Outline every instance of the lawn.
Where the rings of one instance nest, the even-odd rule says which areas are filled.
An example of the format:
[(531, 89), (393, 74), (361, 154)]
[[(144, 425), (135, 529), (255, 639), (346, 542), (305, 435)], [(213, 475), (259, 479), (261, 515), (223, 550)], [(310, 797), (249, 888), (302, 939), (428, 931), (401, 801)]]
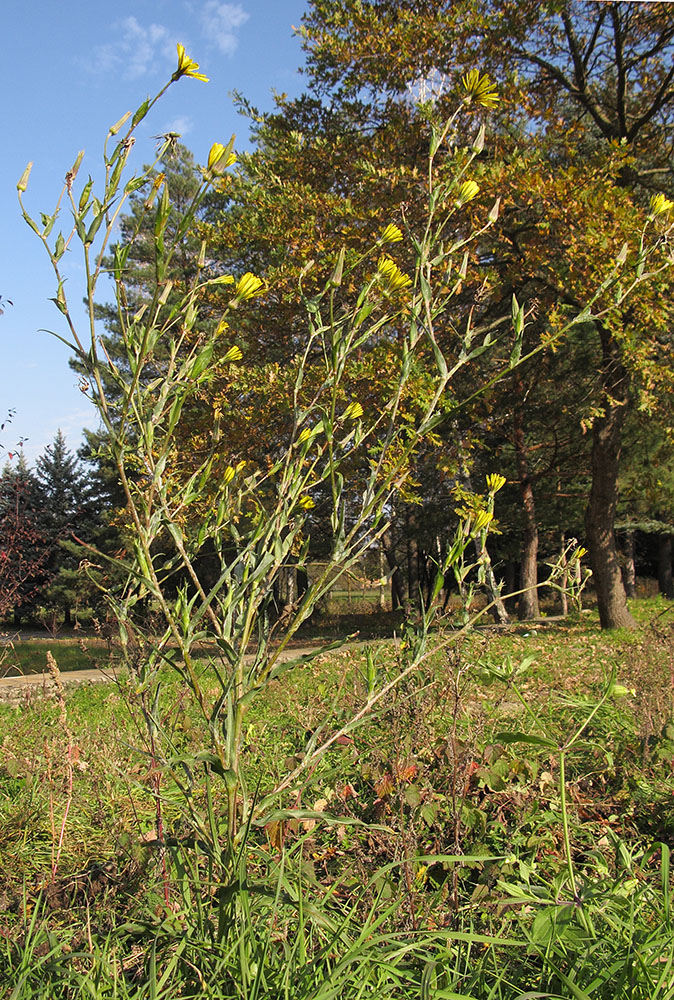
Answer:
[(75, 670), (99, 668), (106, 669), (110, 663), (110, 652), (106, 643), (88, 637), (84, 639), (60, 638), (48, 638), (15, 640), (0, 648), (0, 677), (40, 674), (47, 670), (46, 659), (47, 650), (51, 650), (57, 659), (60, 670), (65, 673)]
[[(637, 601), (638, 631), (602, 633), (593, 612), (562, 621), (434, 636), (426, 662), (378, 704), (374, 712), (278, 796), (280, 811), (230, 847), (238, 861), (226, 886), (217, 880), (205, 841), (218, 838), (226, 788), (199, 752), (207, 743), (201, 722), (174, 675), (163, 676), (149, 731), (135, 680), (66, 690), (65, 702), (36, 699), (20, 707), (0, 706), (4, 750), (0, 770), (0, 980), (0, 997), (298, 997), (674, 997), (674, 933), (670, 911), (669, 847), (674, 841), (674, 614), (666, 601)], [(405, 668), (405, 637), (344, 646), (284, 674), (249, 708), (244, 753), (248, 788), (260, 798), (296, 768), (319, 732), (335, 731), (357, 712), (371, 689)]]

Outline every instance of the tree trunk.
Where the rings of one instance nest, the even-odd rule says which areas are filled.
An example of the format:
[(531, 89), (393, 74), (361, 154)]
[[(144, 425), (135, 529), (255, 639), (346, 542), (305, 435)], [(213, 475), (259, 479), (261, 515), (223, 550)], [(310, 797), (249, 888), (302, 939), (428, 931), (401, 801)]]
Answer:
[(402, 574), (396, 558), (392, 535), (388, 530), (383, 537), (382, 542), (384, 547), (384, 551), (391, 575), (391, 594), (392, 610), (396, 610), (404, 606), (404, 588)]
[(658, 539), (658, 578), (660, 593), (669, 599), (674, 599), (674, 580), (672, 568), (672, 535), (659, 534)]
[(406, 532), (407, 536), (406, 543), (407, 567), (407, 600), (408, 610), (414, 609), (419, 611), (421, 602), (419, 571), (419, 555), (418, 542), (416, 536), (416, 520), (414, 512), (408, 510), (406, 516)]
[[(514, 442), (519, 478), (519, 485), (524, 517), (520, 571), (520, 589), (524, 592), (519, 596), (518, 609), (518, 618), (523, 621), (539, 617), (538, 578), (538, 548), (539, 540), (534, 496), (520, 408), (516, 407), (513, 415), (514, 431)], [(517, 391), (522, 394), (524, 390), (522, 382), (518, 380)]]
[(384, 545), (383, 540), (380, 539), (379, 546), (379, 551), (378, 555), (379, 559), (379, 593), (378, 597), (379, 609), (384, 612), (386, 608), (385, 589), (385, 562)]
[(628, 530), (625, 535), (623, 558), (624, 559), (622, 572), (625, 591), (627, 598), (636, 598), (636, 592), (635, 548), (635, 532), (632, 530)]
[(512, 594), (516, 591), (518, 584), (519, 563), (513, 559), (508, 559), (505, 563), (503, 573), (503, 583), (505, 594), (505, 603), (508, 610), (513, 610), (517, 602), (517, 598), (508, 596)]
[(614, 530), (614, 526), (618, 500), (618, 478), (623, 426), (626, 418), (629, 395), (629, 375), (621, 361), (619, 347), (607, 329), (601, 324), (599, 328), (602, 351), (603, 416), (595, 417), (593, 424), (592, 477), (590, 495), (585, 517), (586, 536), (597, 599), (601, 628), (606, 629), (621, 627), (635, 628), (636, 622), (628, 610)]

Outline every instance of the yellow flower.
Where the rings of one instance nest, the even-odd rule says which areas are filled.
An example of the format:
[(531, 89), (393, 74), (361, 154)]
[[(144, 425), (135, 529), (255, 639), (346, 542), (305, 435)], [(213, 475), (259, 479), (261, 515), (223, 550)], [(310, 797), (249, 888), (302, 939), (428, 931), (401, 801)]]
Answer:
[(475, 513), (472, 524), (472, 529), (474, 533), (477, 533), (488, 527), (493, 519), (493, 514), (485, 510), (480, 510)]
[(463, 183), (460, 188), (455, 204), (460, 207), (474, 199), (479, 193), (479, 185), (474, 181), (470, 180)]
[(350, 419), (354, 420), (357, 419), (363, 415), (363, 410), (362, 405), (358, 402), (351, 402), (346, 408), (343, 415), (343, 419)]
[(674, 202), (668, 199), (661, 193), (653, 195), (650, 200), (650, 213), (652, 217), (656, 217), (662, 214), (669, 212), (674, 206)]
[(227, 149), (222, 143), (215, 142), (212, 146), (209, 152), (207, 166), (210, 171), (215, 174), (222, 174), (226, 168), (232, 165), (236, 162), (236, 155), (232, 152), (225, 156)]
[(234, 345), (229, 348), (223, 357), (223, 361), (228, 362), (238, 361), (242, 359), (243, 355), (241, 350), (238, 346)]
[(489, 491), (494, 494), (500, 490), (506, 484), (506, 478), (499, 474), (493, 473), (487, 475), (486, 478), (487, 487)]
[(183, 76), (189, 76), (208, 83), (208, 78), (204, 75), (198, 72), (199, 68), (199, 64), (187, 56), (183, 45), (177, 44), (178, 66), (171, 79), (175, 81), (179, 79)]
[(399, 242), (403, 240), (403, 235), (400, 229), (394, 224), (389, 224), (384, 230), (379, 238), (379, 242), (383, 244)]
[(415, 876), (415, 880), (418, 884), (423, 886), (426, 883), (427, 879), (428, 866), (422, 864), (417, 871)]
[(391, 258), (387, 256), (383, 256), (379, 259), (377, 268), (378, 272), (389, 291), (397, 291), (409, 287), (412, 283), (412, 279), (407, 275), (402, 272)]
[(311, 438), (312, 435), (310, 430), (308, 428), (304, 428), (300, 433), (297, 439), (297, 444), (302, 444)]
[(298, 500), (298, 505), (305, 510), (309, 510), (315, 506), (315, 504), (311, 497), (305, 495)]
[(481, 76), (478, 69), (472, 69), (462, 79), (462, 85), (465, 91), (464, 104), (469, 105), (474, 102), (479, 105), (488, 109), (492, 109), (496, 107), (500, 99), (496, 91), (496, 85), (492, 82), (487, 74)]
[(263, 291), (263, 283), (261, 279), (248, 271), (238, 281), (235, 288), (235, 303), (248, 300), (259, 294)]
[(223, 474), (222, 479), (222, 484), (226, 485), (231, 482), (235, 475), (235, 469), (230, 465), (228, 465)]

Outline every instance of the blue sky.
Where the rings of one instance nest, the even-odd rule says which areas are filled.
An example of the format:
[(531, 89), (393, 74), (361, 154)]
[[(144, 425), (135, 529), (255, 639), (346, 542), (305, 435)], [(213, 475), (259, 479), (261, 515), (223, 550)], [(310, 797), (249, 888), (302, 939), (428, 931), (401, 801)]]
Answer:
[[(98, 175), (103, 140), (108, 127), (159, 89), (176, 67), (176, 45), (179, 41), (211, 81), (207, 84), (188, 78), (175, 83), (138, 133), (137, 162), (149, 162), (156, 144), (151, 136), (176, 130), (202, 163), (213, 141), (225, 142), (236, 132), (238, 149), (248, 146), (247, 122), (235, 112), (230, 94), (236, 88), (263, 110), (273, 106), (272, 91), (299, 94), (304, 82), (297, 70), (304, 56), (291, 26), (299, 26), (307, 0), (245, 0), (229, 3), (210, 0), (120, 0), (114, 5), (81, 0), (59, 5), (51, 0), (7, 0), (3, 3), (0, 122), (4, 148), (0, 163), (0, 296), (13, 302), (0, 317), (0, 423), (9, 408), (16, 410), (12, 424), (0, 432), (1, 463), (20, 437), (25, 437), (24, 451), (30, 464), (61, 427), (72, 450), (79, 445), (83, 426), (96, 427), (95, 410), (78, 388), (77, 378), (68, 365), (68, 349), (40, 329), (64, 332), (60, 315), (49, 299), (55, 293), (51, 266), (42, 247), (20, 216), (15, 186), (29, 160), (34, 164), (24, 203), (34, 217), (53, 210), (66, 173), (80, 148), (86, 150), (80, 176)], [(68, 293), (71, 304), (82, 298), (81, 271), (75, 253), (68, 267)]]

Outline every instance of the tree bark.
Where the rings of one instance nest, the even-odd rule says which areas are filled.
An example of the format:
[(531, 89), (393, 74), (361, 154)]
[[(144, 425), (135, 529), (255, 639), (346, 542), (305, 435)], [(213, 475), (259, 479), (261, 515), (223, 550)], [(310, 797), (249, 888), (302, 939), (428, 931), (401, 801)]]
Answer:
[(603, 415), (594, 418), (591, 470), (592, 476), (590, 495), (585, 517), (586, 536), (597, 599), (601, 628), (608, 629), (623, 627), (633, 628), (637, 624), (628, 609), (614, 529), (618, 498), (618, 479), (623, 427), (627, 413), (630, 384), (629, 374), (622, 363), (619, 346), (606, 328), (600, 324), (599, 329), (602, 352)]
[(636, 592), (635, 546), (635, 533), (632, 529), (625, 533), (625, 539), (623, 556), (624, 560), (622, 573), (623, 577), (623, 582), (627, 598), (636, 598)]
[(397, 561), (391, 532), (387, 531), (382, 539), (384, 551), (391, 575), (391, 593), (392, 611), (396, 610), (404, 606), (404, 588), (402, 574)]
[[(538, 549), (539, 539), (534, 496), (521, 412), (517, 406), (513, 414), (514, 432), (514, 443), (519, 479), (519, 486), (524, 518), (520, 570), (520, 589), (524, 592), (519, 596), (518, 607), (518, 619), (529, 620), (538, 617), (540, 612), (537, 586), (538, 582)], [(518, 392), (523, 394), (524, 388), (520, 378), (517, 386)]]
[(385, 562), (384, 545), (383, 540), (380, 539), (378, 556), (379, 560), (379, 592), (378, 601), (380, 610), (384, 611), (386, 607), (385, 590)]
[(658, 537), (658, 578), (660, 593), (669, 599), (674, 599), (674, 580), (672, 568), (672, 535), (660, 534)]
[(419, 610), (421, 602), (419, 571), (419, 549), (416, 534), (416, 520), (414, 512), (408, 510), (406, 516), (406, 532), (407, 536), (406, 543), (407, 567), (407, 610)]

